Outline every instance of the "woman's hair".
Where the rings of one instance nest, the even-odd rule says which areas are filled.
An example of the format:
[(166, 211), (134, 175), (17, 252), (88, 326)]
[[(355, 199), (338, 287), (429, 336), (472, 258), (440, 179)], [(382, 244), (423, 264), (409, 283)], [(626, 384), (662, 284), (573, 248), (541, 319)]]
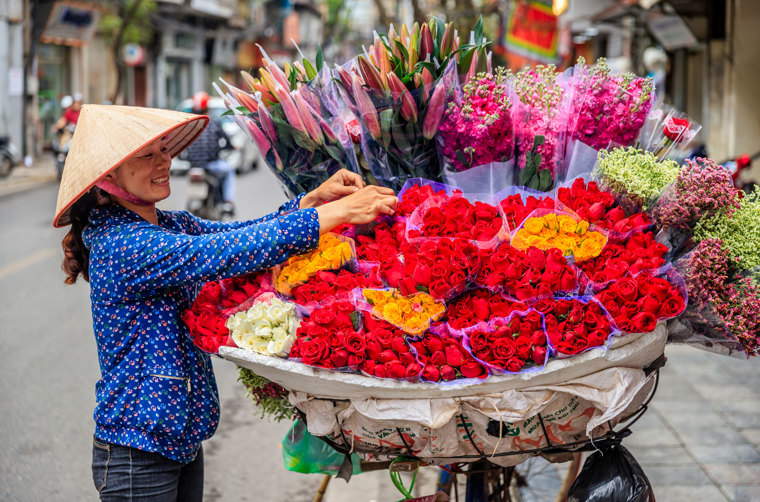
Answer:
[(111, 201), (107, 194), (100, 189), (96, 187), (91, 189), (72, 205), (70, 212), (71, 229), (61, 242), (64, 253), (62, 268), (66, 275), (65, 284), (74, 284), (80, 275), (89, 283), (89, 250), (85, 247), (82, 237), (82, 231), (87, 224), (90, 212), (95, 206), (107, 204)]

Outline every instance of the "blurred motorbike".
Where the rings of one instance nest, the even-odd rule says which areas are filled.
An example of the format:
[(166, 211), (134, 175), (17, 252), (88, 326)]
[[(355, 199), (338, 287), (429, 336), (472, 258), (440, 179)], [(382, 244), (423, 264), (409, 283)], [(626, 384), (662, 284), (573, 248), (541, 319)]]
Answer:
[(52, 144), (53, 151), (55, 156), (55, 161), (59, 181), (61, 178), (65, 163), (66, 157), (70, 148), (75, 128), (75, 124), (69, 124), (56, 132), (56, 136)]
[[(224, 202), (222, 190), (222, 177), (202, 167), (192, 166), (188, 172), (187, 210), (198, 217), (210, 220), (217, 220), (232, 219), (234, 212), (233, 206)], [(219, 156), (221, 156), (228, 150), (234, 151), (234, 147), (221, 140)]]
[(10, 140), (10, 136), (0, 136), (0, 178), (8, 176), (14, 167), (20, 160), (20, 152)]

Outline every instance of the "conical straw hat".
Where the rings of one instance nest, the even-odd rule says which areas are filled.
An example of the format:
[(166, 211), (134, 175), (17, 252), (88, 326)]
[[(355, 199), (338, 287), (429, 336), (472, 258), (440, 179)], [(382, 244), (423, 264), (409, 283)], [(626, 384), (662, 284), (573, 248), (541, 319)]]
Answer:
[(66, 160), (59, 191), (53, 225), (59, 227), (70, 224), (69, 208), (104, 176), (122, 164), (143, 147), (162, 137), (167, 136), (166, 144), (171, 156), (175, 157), (198, 137), (208, 124), (209, 117), (168, 110), (125, 106), (88, 104), (82, 106), (81, 111)]

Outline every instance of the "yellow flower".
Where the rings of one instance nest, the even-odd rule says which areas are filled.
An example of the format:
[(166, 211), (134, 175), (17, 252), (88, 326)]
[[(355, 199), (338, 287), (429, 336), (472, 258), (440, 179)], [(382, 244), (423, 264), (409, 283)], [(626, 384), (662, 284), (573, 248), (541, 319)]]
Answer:
[(559, 218), (559, 228), (561, 233), (571, 233), (576, 232), (577, 226), (576, 222), (569, 216), (561, 215)]
[(281, 269), (277, 282), (277, 290), (282, 293), (289, 294), (291, 288), (307, 281), (319, 271), (339, 268), (346, 262), (352, 258), (352, 249), (349, 241), (329, 233), (321, 236), (317, 249), (305, 254), (289, 258), (286, 265)]
[(556, 231), (558, 228), (558, 218), (556, 214), (554, 213), (549, 213), (542, 217), (547, 227)]
[(584, 220), (582, 220), (577, 223), (577, 227), (576, 232), (579, 235), (583, 236), (587, 231), (589, 227), (589, 222)]
[(538, 234), (542, 231), (544, 227), (544, 221), (540, 218), (530, 218), (523, 224), (523, 229), (527, 232), (531, 234)]
[(416, 293), (407, 297), (400, 294), (395, 290), (376, 290), (366, 289), (362, 291), (364, 297), (372, 306), (373, 313), (408, 333), (415, 334), (420, 332), (427, 328), (433, 320), (438, 319), (445, 311), (445, 305), (441, 302), (434, 299), (426, 293)]

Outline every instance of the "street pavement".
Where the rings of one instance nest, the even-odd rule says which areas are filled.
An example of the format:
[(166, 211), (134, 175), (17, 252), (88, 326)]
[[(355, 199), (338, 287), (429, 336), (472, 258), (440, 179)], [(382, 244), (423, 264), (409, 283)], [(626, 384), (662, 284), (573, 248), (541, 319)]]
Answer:
[[(99, 376), (95, 344), (92, 336), (87, 283), (63, 285), (60, 242), (66, 231), (51, 227), (57, 192), (53, 166), (42, 164), (0, 181), (0, 375), (0, 501), (97, 501), (90, 470), (94, 385)], [(760, 362), (726, 358), (686, 347), (669, 347), (659, 390), (650, 410), (634, 428), (634, 434), (625, 441), (652, 481), (658, 501), (760, 501)], [(205, 497), (207, 501), (283, 501), (306, 502), (311, 501), (322, 476), (291, 473), (282, 466), (280, 443), (291, 424), (261, 420), (238, 382), (234, 365), (217, 359), (214, 364), (220, 388), (223, 415), (216, 435), (204, 444), (206, 458)], [(249, 219), (273, 210), (285, 199), (269, 171), (257, 171), (238, 178), (238, 217)], [(386, 502), (400, 499), (385, 472), (356, 475), (349, 484), (333, 478), (325, 498), (327, 502)], [(160, 206), (164, 209), (183, 209), (187, 179), (172, 177), (173, 195)], [(419, 494), (432, 494), (436, 473), (434, 468), (422, 469)]]

